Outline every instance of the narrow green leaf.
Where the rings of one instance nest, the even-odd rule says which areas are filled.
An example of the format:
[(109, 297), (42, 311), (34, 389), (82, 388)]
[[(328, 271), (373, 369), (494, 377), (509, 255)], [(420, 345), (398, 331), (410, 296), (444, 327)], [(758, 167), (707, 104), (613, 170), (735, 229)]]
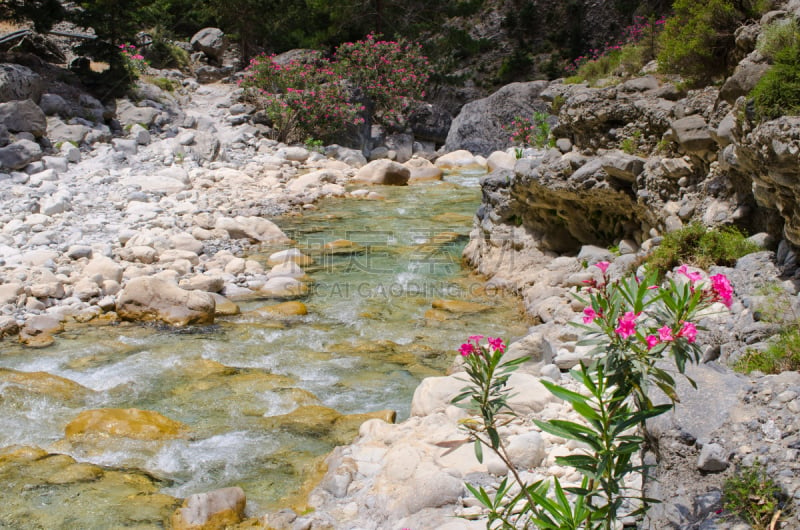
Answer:
[(488, 434), (490, 438), (493, 450), (498, 448), (500, 444), (500, 440), (499, 435), (496, 429), (491, 427), (487, 429)]
[(554, 395), (559, 398), (572, 403), (577, 402), (586, 402), (589, 398), (578, 393), (567, 389), (543, 379), (540, 382)]
[(475, 440), (474, 445), (474, 450), (476, 458), (480, 464), (483, 462), (483, 457), (482, 444), (479, 440)]

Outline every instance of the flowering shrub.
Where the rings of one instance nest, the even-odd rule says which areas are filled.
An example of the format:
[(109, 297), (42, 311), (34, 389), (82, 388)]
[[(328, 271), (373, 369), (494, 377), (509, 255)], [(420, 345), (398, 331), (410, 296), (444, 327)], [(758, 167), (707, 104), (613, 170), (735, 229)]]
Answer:
[(123, 57), (127, 70), (135, 77), (145, 73), (150, 63), (148, 63), (135, 45), (131, 44), (120, 44), (119, 48)]
[(283, 141), (300, 141), (309, 137), (329, 140), (348, 127), (363, 125), (368, 106), (355, 101), (354, 95), (359, 89), (374, 107), (375, 120), (391, 128), (403, 127), (405, 114), (414, 98), (424, 97), (424, 88), (429, 78), (430, 66), (419, 45), (410, 43), (378, 40), (377, 35), (369, 34), (365, 40), (342, 44), (336, 51), (333, 61), (317, 57), (312, 60), (295, 60), (283, 65), (274, 62), (274, 56), (262, 55), (251, 60), (240, 85), (250, 90), (250, 94), (260, 102), (272, 121), (276, 137)]
[(523, 118), (518, 116), (513, 119), (510, 125), (502, 125), (503, 129), (510, 132), (509, 140), (511, 141), (512, 145), (524, 147), (544, 147), (550, 145), (554, 140), (552, 137), (549, 123), (547, 121), (548, 115), (545, 113), (535, 112), (532, 119), (528, 118)]
[(642, 514), (647, 508), (646, 499), (639, 498), (642, 507), (623, 515), (623, 501), (638, 498), (624, 488), (625, 476), (643, 469), (632, 461), (645, 444), (645, 421), (671, 410), (672, 404), (654, 405), (647, 394), (654, 383), (674, 402), (677, 398), (674, 378), (655, 363), (667, 356), (672, 357), (678, 371), (684, 374), (686, 362), (699, 362), (701, 352), (697, 340), (697, 316), (717, 302), (731, 306), (733, 290), (727, 278), (719, 273), (706, 280), (702, 274), (682, 265), (661, 285), (656, 272), (611, 281), (608, 274), (609, 262), (600, 262), (595, 265), (601, 272), (601, 280), (587, 280), (582, 321), (574, 324), (586, 333), (578, 345), (592, 345), (591, 362), (572, 370), (572, 375), (584, 388), (585, 392), (576, 392), (544, 380), (542, 384), (554, 395), (568, 402), (585, 423), (557, 419), (533, 422), (542, 430), (559, 437), (580, 442), (587, 448), (585, 453), (555, 458), (558, 464), (572, 467), (584, 476), (579, 487), (567, 488), (573, 498), (568, 498), (557, 477), (551, 485), (544, 480), (526, 484), (512, 464), (498, 431), (506, 415), (514, 415), (507, 403), (507, 382), (510, 375), (525, 359), (503, 362), (504, 342), (489, 337), (487, 344), (481, 344), (482, 336), (473, 336), (459, 348), (465, 359), (469, 384), (452, 402), (479, 412), (481, 418), (465, 420), (462, 424), (475, 442), (476, 457), (482, 462), (482, 445), (490, 448), (508, 467), (518, 486), (514, 489), (507, 478), (501, 482), (493, 499), (483, 488), (467, 487), (489, 512), (489, 529), (499, 522), (502, 528), (530, 527), (568, 529), (607, 529), (616, 527), (621, 516)]
[(638, 16), (634, 18), (634, 23), (624, 28), (622, 37), (617, 42), (611, 43), (607, 42), (601, 47), (591, 49), (571, 62), (564, 70), (569, 74), (577, 75), (584, 78), (595, 77), (598, 70), (606, 74), (619, 63), (625, 51), (634, 51), (633, 49), (643, 45), (645, 50), (636, 50), (642, 52), (643, 60), (650, 60), (656, 56), (656, 39), (666, 22), (666, 18), (652, 19)]
[(423, 55), (421, 45), (403, 40), (395, 41), (379, 40), (379, 35), (369, 34), (364, 40), (342, 44), (336, 51), (336, 65), (341, 74), (363, 89), (374, 104), (376, 121), (390, 128), (398, 128), (404, 126), (404, 115), (414, 100), (425, 96), (425, 89), (431, 73), (431, 67), (427, 57)]
[(271, 121), (274, 135), (279, 141), (302, 141), (311, 136), (327, 140), (350, 125), (358, 126), (366, 122), (362, 114), (365, 109), (363, 105), (350, 101), (351, 92), (342, 75), (336, 71), (328, 60), (317, 58), (312, 61), (294, 60), (284, 64), (275, 63), (273, 55), (262, 55), (251, 60), (240, 86), (251, 89), (251, 94), (263, 107)]

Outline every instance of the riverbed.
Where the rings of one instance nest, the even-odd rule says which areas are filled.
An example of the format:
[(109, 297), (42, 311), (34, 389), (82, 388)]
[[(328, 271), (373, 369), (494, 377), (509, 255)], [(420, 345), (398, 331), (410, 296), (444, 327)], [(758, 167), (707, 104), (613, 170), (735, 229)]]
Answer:
[[(43, 528), (158, 527), (181, 496), (234, 485), (245, 489), (250, 514), (281, 507), (300, 491), (320, 461), (334, 446), (351, 441), (366, 413), (407, 418), (413, 391), (424, 377), (444, 374), (466, 336), (477, 333), (508, 338), (524, 334), (527, 326), (516, 298), (486, 289), (484, 282), (462, 265), (461, 257), (480, 198), (479, 173), (449, 175), (444, 181), (408, 187), (375, 187), (383, 199), (328, 198), (301, 213), (272, 219), (295, 241), (293, 245), (315, 260), (305, 268), (311, 282), (304, 315), (276, 317), (260, 309), (277, 301), (256, 299), (238, 301), (242, 314), (218, 319), (213, 326), (172, 329), (165, 327), (112, 323), (71, 325), (50, 348), (32, 350), (4, 341), (0, 367), (23, 372), (43, 372), (75, 383), (79, 391), (55, 392), (52, 385), (9, 380), (2, 384), (0, 447), (18, 445), (38, 447), (51, 454), (68, 455), (76, 461), (0, 456), (13, 464), (0, 467), (6, 487), (0, 495), (0, 527)], [(176, 439), (155, 441), (109, 438), (80, 444), (65, 439), (65, 426), (85, 409), (132, 408), (155, 411), (190, 427), (187, 434)], [(85, 464), (102, 470), (56, 480), (53, 473)], [(265, 247), (247, 257), (264, 263), (271, 253), (284, 247)], [(349, 251), (332, 252), (327, 244), (340, 239), (354, 242)]]

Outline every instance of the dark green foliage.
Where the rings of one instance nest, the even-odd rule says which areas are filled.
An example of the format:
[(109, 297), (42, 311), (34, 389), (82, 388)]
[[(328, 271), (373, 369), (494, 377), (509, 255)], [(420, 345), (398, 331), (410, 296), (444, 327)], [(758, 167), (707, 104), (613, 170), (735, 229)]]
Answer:
[(50, 30), (54, 24), (64, 19), (65, 13), (62, 4), (59, 0), (3, 0), (0, 4), (0, 20), (7, 20), (20, 21), (29, 20), (33, 22), (36, 30), (40, 32), (44, 32)]
[(756, 114), (759, 119), (774, 119), (784, 115), (800, 115), (800, 28), (795, 20), (781, 21), (766, 29), (763, 42), (759, 45), (759, 49), (766, 57), (772, 61), (773, 65), (760, 80), (749, 96), (753, 98)]
[(528, 79), (530, 75), (530, 70), (534, 64), (533, 60), (530, 55), (523, 50), (517, 49), (512, 54), (504, 59), (497, 73), (496, 79), (501, 84), (505, 84), (516, 81)]
[(734, 32), (744, 21), (758, 16), (763, 8), (758, 0), (711, 0), (707, 2), (696, 2), (692, 0), (676, 0), (673, 7), (675, 14), (668, 21), (660, 39), (659, 66), (664, 72), (680, 74), (692, 83), (697, 84), (707, 83), (719, 76), (726, 75), (733, 65), (730, 55), (735, 43)]
[(723, 487), (723, 493), (724, 509), (743, 518), (757, 530), (766, 530), (770, 525), (775, 513), (781, 509), (781, 490), (772, 478), (768, 476), (762, 465), (757, 462), (753, 466), (740, 469), (735, 475), (727, 480)]
[(649, 268), (663, 273), (681, 264), (686, 263), (705, 269), (713, 265), (733, 266), (737, 259), (747, 254), (761, 250), (758, 246), (746, 240), (745, 236), (735, 227), (723, 227), (710, 230), (698, 223), (692, 223), (686, 227), (665, 235), (662, 242), (646, 260)]
[(793, 302), (795, 298), (780, 285), (776, 283), (767, 285), (760, 290), (759, 301), (754, 309), (754, 313), (761, 322), (773, 323), (780, 325), (780, 333), (770, 338), (765, 350), (750, 349), (734, 363), (734, 370), (744, 373), (749, 373), (756, 370), (766, 374), (774, 374), (786, 371), (795, 371), (800, 370), (800, 317), (795, 310)]
[(145, 57), (153, 68), (161, 69), (166, 68), (175, 68), (183, 70), (187, 69), (190, 65), (190, 58), (188, 53), (171, 42), (172, 35), (162, 26), (159, 25), (148, 32), (152, 40), (151, 44), (145, 49), (144, 53)]
[[(735, 370), (744, 373), (749, 373), (753, 371), (759, 371), (766, 374), (775, 374), (785, 371), (800, 371), (800, 330), (785, 328), (777, 337), (773, 337), (766, 350), (762, 351), (756, 350), (750, 350), (733, 365)], [(795, 322), (795, 326), (799, 323)]]

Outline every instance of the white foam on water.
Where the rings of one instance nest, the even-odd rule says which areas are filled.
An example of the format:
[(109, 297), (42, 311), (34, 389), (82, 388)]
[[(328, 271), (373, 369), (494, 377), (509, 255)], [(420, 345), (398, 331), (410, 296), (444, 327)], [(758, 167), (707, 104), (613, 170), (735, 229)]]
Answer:
[(254, 466), (259, 460), (269, 456), (279, 449), (278, 441), (266, 437), (243, 431), (237, 431), (215, 436), (200, 441), (176, 440), (165, 446), (151, 459), (145, 463), (145, 469), (157, 476), (166, 477), (176, 481), (175, 485), (164, 490), (168, 494), (180, 497), (184, 497), (210, 486), (219, 487), (234, 484), (242, 476), (253, 472)]
[(60, 375), (73, 380), (86, 387), (99, 392), (103, 392), (123, 385), (139, 383), (141, 385), (156, 378), (176, 363), (181, 358), (177, 356), (160, 357), (149, 351), (144, 351), (128, 356), (119, 362), (107, 364), (86, 372), (70, 371), (61, 371)]

